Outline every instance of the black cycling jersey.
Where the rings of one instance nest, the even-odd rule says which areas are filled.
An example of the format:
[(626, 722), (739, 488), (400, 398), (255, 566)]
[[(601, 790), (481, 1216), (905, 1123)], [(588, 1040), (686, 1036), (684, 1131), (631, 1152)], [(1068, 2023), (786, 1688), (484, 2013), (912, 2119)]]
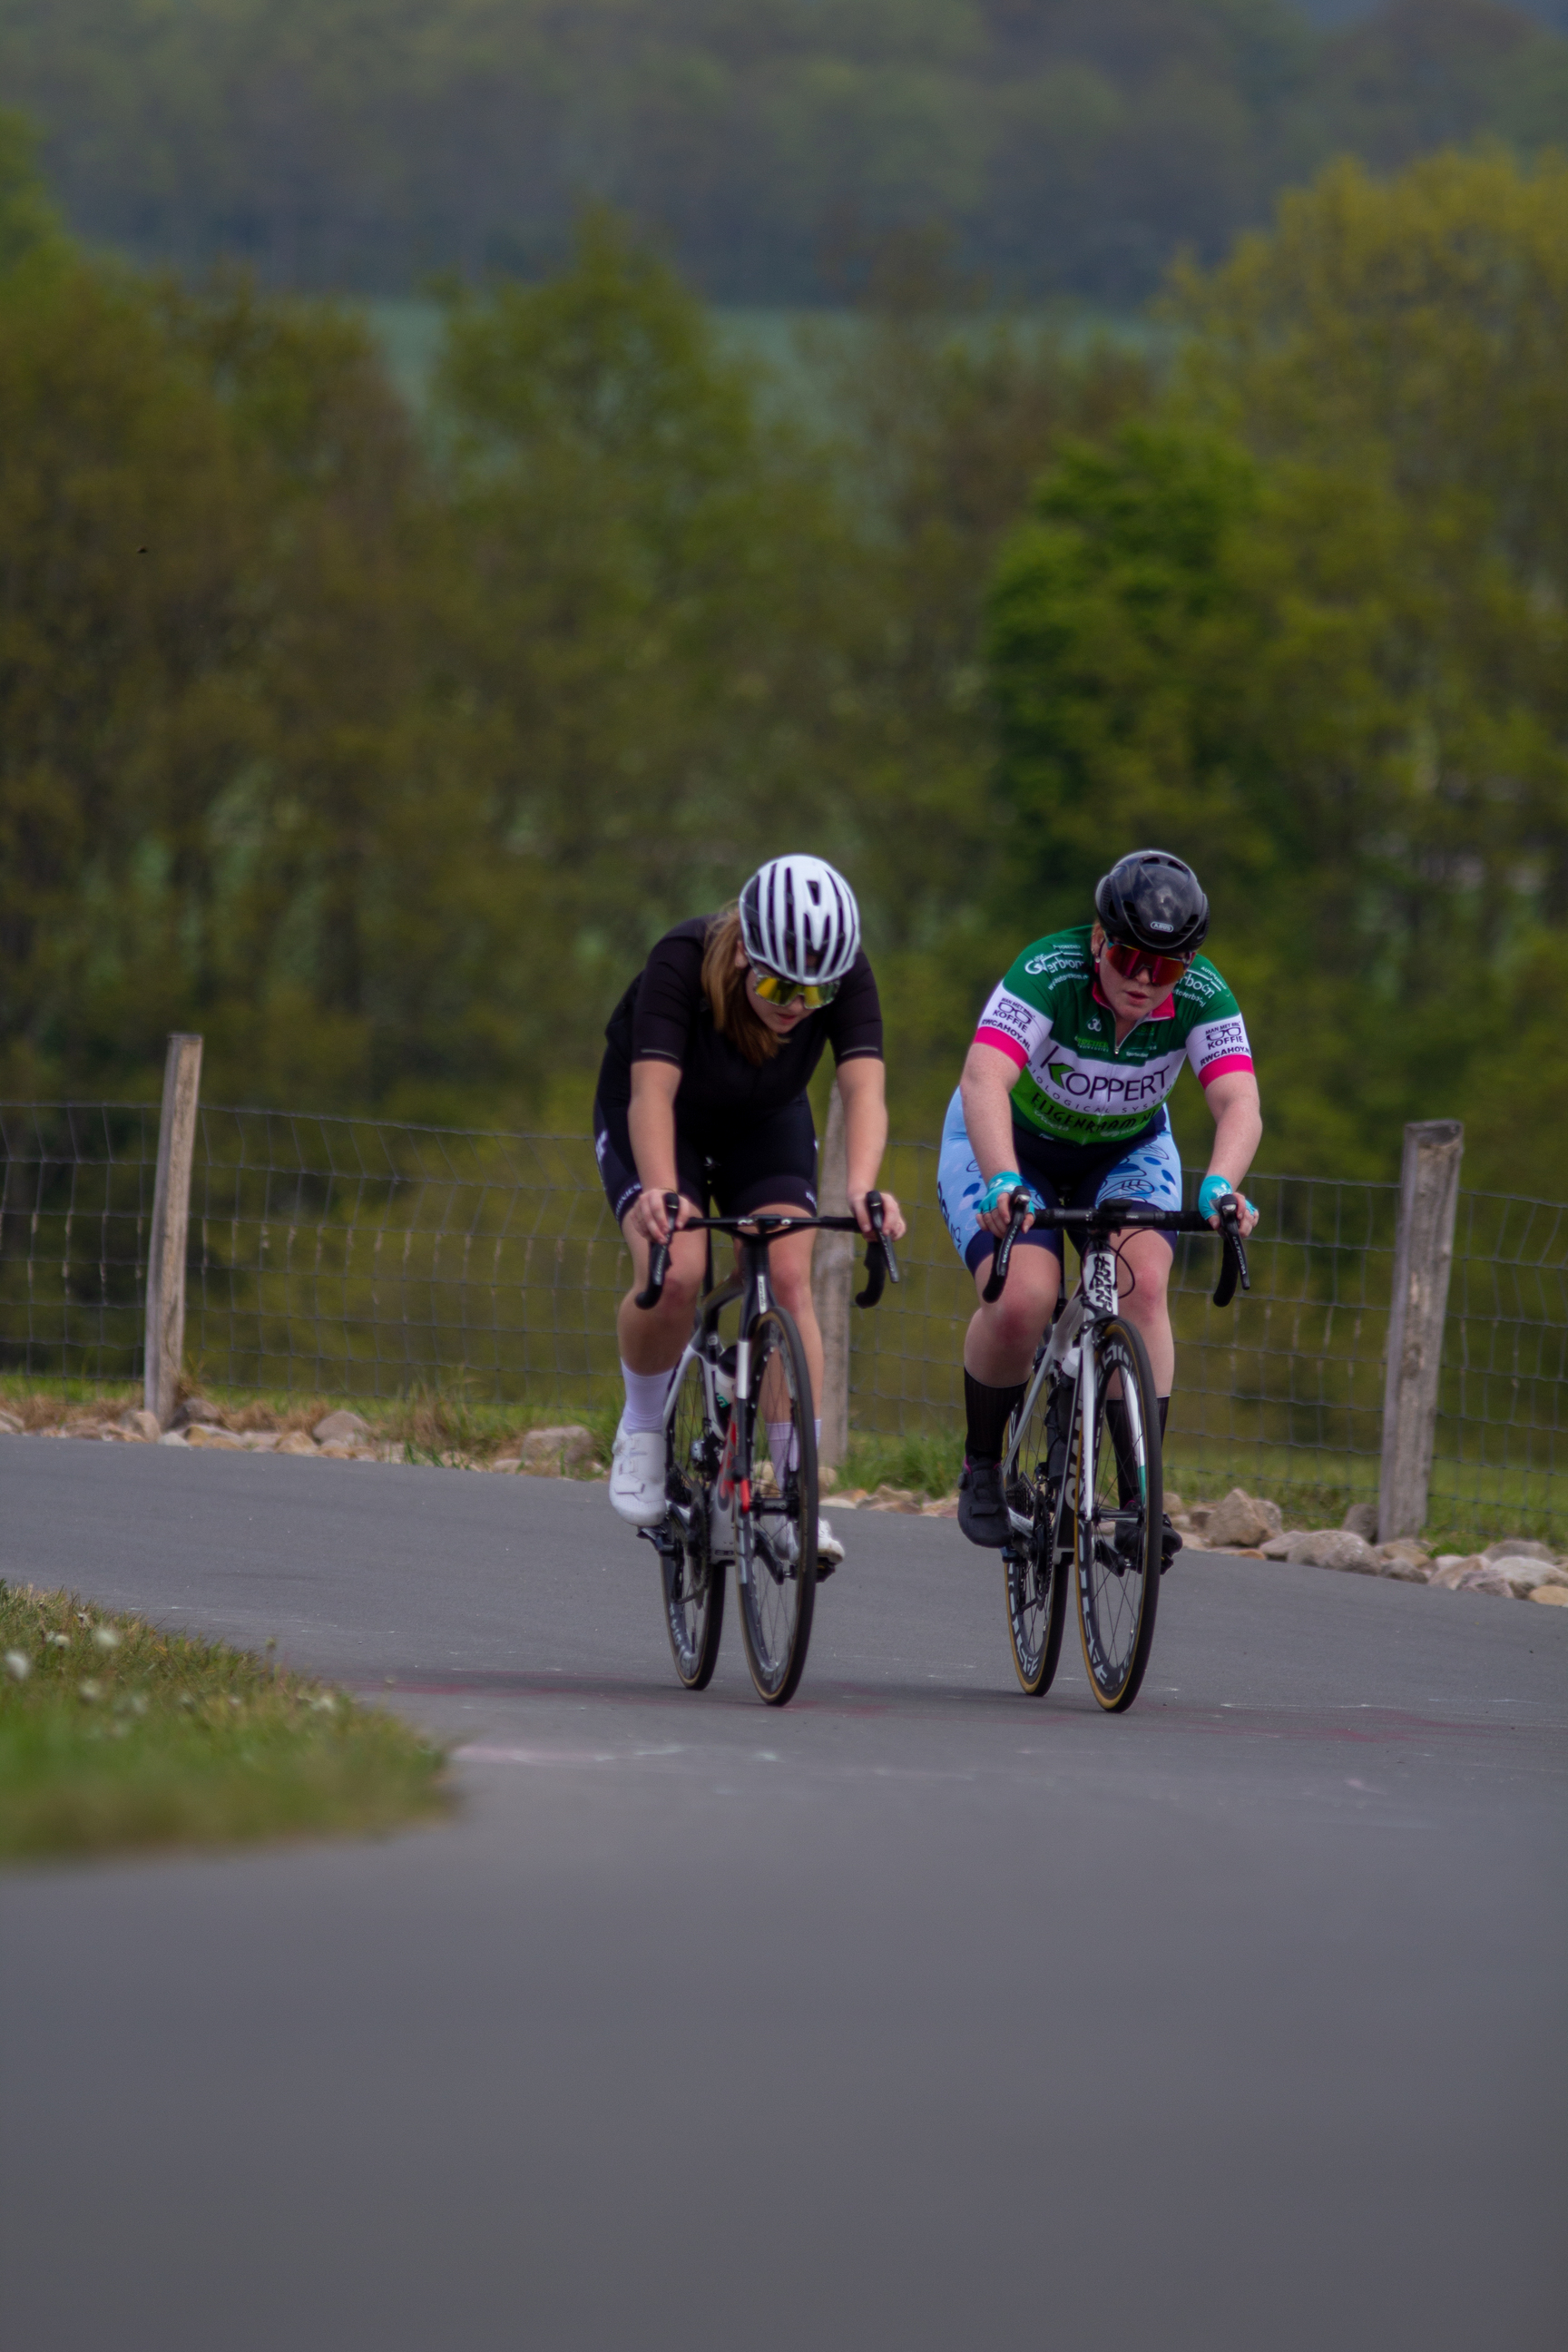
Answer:
[(863, 949), (859, 951), (832, 1003), (804, 1017), (770, 1059), (754, 1066), (732, 1041), (717, 1031), (700, 981), (703, 949), (712, 917), (700, 917), (677, 926), (656, 944), (643, 971), (624, 993), (605, 1029), (607, 1045), (599, 1077), (598, 1097), (605, 1107), (628, 1103), (633, 1061), (659, 1058), (678, 1064), (683, 1073), (676, 1102), (679, 1125), (701, 1129), (742, 1112), (754, 1117), (777, 1110), (803, 1096), (826, 1047), (832, 1045), (836, 1062), (882, 1055), (882, 1024), (876, 980)]

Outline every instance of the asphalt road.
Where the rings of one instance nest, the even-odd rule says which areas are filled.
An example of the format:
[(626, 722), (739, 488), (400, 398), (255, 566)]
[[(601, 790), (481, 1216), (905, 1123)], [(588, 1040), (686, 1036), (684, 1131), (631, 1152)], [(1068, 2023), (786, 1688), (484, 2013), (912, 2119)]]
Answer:
[(1074, 1648), (1044, 1703), (1016, 1691), (996, 1568), (944, 1522), (847, 1517), (849, 1563), (823, 1592), (805, 1687), (787, 1711), (752, 1697), (731, 1619), (715, 1686), (692, 1698), (673, 1685), (648, 1554), (614, 1522), (600, 1486), (12, 1438), (0, 1442), (0, 1570), (283, 1654), (395, 1700), (459, 1743), (467, 1803), (455, 1825), (372, 1843), (12, 1874), (0, 1880), (0, 2335), (19, 2352), (350, 2347), (1533, 2347), (1568, 2341), (1568, 1612), (1300, 1569), (1184, 1555), (1168, 1581), (1145, 1693), (1126, 1719), (1098, 1715)]

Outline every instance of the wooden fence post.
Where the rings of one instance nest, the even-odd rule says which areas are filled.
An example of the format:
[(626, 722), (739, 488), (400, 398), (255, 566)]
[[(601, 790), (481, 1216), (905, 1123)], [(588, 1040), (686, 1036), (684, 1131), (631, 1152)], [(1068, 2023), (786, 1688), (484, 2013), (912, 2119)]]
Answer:
[(1377, 1538), (1382, 1542), (1419, 1535), (1426, 1520), (1435, 1437), (1441, 1352), (1451, 1268), (1463, 1136), (1460, 1121), (1415, 1122), (1405, 1126), (1387, 1353)]
[[(836, 1470), (842, 1463), (847, 1451), (851, 1296), (855, 1248), (854, 1236), (842, 1233), (818, 1233), (813, 1261), (813, 1294), (826, 1352), (819, 1465)], [(847, 1214), (846, 1135), (843, 1100), (836, 1083), (832, 1090), (818, 1170), (818, 1208), (822, 1214)]]
[(203, 1039), (199, 1034), (173, 1034), (168, 1040), (147, 1276), (144, 1363), (144, 1405), (165, 1429), (174, 1415), (182, 1363), (185, 1307), (185, 1261)]

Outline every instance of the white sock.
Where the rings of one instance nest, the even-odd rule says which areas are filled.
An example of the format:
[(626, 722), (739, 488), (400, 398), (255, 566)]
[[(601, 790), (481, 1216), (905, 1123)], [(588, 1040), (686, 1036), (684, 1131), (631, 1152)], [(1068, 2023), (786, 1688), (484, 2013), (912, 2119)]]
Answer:
[(626, 1401), (622, 1425), (626, 1433), (658, 1431), (663, 1427), (664, 1408), (670, 1377), (668, 1370), (646, 1375), (633, 1371), (623, 1360), (621, 1366)]
[(795, 1455), (794, 1429), (793, 1421), (767, 1422), (766, 1428), (769, 1448), (776, 1477), (782, 1485), (788, 1469), (794, 1465)]

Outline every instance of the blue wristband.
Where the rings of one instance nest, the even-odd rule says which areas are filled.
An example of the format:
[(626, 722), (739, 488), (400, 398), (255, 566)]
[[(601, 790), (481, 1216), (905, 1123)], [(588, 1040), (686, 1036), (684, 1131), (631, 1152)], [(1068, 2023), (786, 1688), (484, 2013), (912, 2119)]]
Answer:
[(1243, 1202), (1248, 1211), (1253, 1206), (1227, 1179), (1216, 1172), (1205, 1177), (1200, 1187), (1197, 1206), (1200, 1213), (1206, 1217), (1214, 1216), (1221, 1201), (1233, 1195)]
[(993, 1178), (977, 1202), (977, 1213), (984, 1215), (994, 1212), (1009, 1202), (1013, 1195), (1020, 1192), (1026, 1193), (1032, 1209), (1037, 1211), (1044, 1205), (1016, 1171), (1003, 1171)]

